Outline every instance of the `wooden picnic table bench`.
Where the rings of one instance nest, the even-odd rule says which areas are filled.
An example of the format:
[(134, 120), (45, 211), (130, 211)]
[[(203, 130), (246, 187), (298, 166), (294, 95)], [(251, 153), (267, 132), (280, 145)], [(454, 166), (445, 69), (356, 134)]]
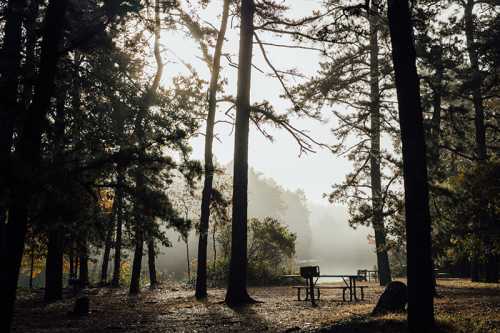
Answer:
[[(297, 290), (297, 297), (300, 302), (301, 299), (301, 290), (305, 289), (305, 299), (306, 301), (310, 299), (313, 306), (316, 306), (315, 299), (320, 299), (321, 289), (339, 289), (343, 291), (343, 300), (346, 301), (346, 291), (349, 290), (349, 301), (358, 301), (357, 290), (360, 291), (361, 300), (364, 300), (364, 290), (368, 286), (357, 286), (356, 281), (363, 277), (356, 275), (342, 274), (328, 275), (330, 274), (324, 275), (320, 274), (319, 266), (309, 266), (305, 267), (301, 267), (301, 275), (287, 275), (283, 277), (291, 277), (295, 278), (300, 277), (304, 278), (306, 282), (305, 285), (299, 286), (291, 286)], [(320, 278), (341, 278), (346, 286), (319, 285), (317, 283)]]
[[(313, 296), (318, 300), (319, 300), (321, 296), (321, 289), (335, 289), (342, 290), (342, 297), (343, 301), (347, 301), (346, 298), (346, 291), (350, 291), (350, 287), (348, 286), (323, 285), (316, 284), (314, 287), (315, 293), (317, 295)], [(301, 292), (303, 288), (305, 291), (305, 301), (309, 301), (310, 287), (307, 285), (300, 286), (293, 286), (291, 287), (297, 290), (297, 300), (300, 301), (302, 300), (301, 296), (302, 294)], [(352, 287), (360, 290), (360, 300), (364, 300), (364, 289), (369, 286), (360, 286)], [(358, 300), (357, 295), (356, 296), (356, 300)]]

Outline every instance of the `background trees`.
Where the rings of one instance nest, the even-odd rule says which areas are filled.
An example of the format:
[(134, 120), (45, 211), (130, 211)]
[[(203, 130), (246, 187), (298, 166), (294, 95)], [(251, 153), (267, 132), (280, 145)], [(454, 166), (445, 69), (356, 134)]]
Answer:
[(323, 61), (319, 73), (309, 81), (295, 88), (295, 92), (304, 107), (331, 112), (335, 115), (333, 132), (338, 141), (334, 145), (334, 151), (338, 154), (347, 156), (353, 162), (354, 170), (348, 174), (344, 183), (334, 185), (334, 190), (329, 196), (330, 201), (348, 204), (351, 217), (349, 222), (353, 225), (372, 225), (374, 229), (380, 284), (385, 285), (391, 281), (385, 225), (383, 221), (398, 211), (399, 197), (394, 185), (397, 185), (399, 174), (397, 157), (391, 151), (391, 145), (386, 143), (397, 134), (397, 120), (394, 113), (392, 68), (388, 55), (388, 30), (383, 17), (384, 13), (383, 4), (371, 1), (370, 9), (363, 10), (349, 3), (329, 2), (326, 7), (334, 13), (327, 16), (319, 15), (315, 23), (321, 26), (316, 38), (324, 49)]

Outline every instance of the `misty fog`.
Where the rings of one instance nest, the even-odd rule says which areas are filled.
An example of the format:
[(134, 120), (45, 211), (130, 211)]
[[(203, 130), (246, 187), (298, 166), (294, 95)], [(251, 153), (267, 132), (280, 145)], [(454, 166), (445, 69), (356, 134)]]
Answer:
[[(296, 252), (295, 259), (297, 266), (311, 264), (320, 266), (322, 273), (327, 274), (356, 273), (357, 269), (373, 268), (376, 263), (376, 258), (373, 245), (369, 243), (368, 236), (372, 230), (366, 227), (351, 228), (348, 223), (348, 213), (346, 207), (336, 204), (330, 204), (326, 199), (323, 205), (309, 202), (303, 191), (286, 189), (272, 179), (250, 168), (249, 175), (249, 217), (262, 218), (268, 216), (278, 218), (280, 222), (287, 225), (291, 231), (297, 235)], [(186, 245), (178, 233), (169, 229), (168, 234), (172, 247), (162, 247), (157, 262), (159, 270), (175, 279), (185, 279), (187, 275), (187, 252)], [(198, 236), (193, 228), (189, 235), (188, 242), (192, 273), (195, 268), (195, 263), (197, 251)], [(211, 245), (208, 246), (210, 261), (212, 257)], [(196, 221), (197, 215), (190, 218)]]

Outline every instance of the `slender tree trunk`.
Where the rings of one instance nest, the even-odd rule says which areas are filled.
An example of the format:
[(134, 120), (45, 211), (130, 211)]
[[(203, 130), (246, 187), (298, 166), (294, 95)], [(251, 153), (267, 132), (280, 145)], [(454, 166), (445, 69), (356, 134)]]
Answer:
[[(58, 219), (49, 223), (48, 240), (48, 251), (46, 261), (45, 302), (53, 302), (62, 299), (63, 277), (64, 241), (64, 234), (62, 222)], [(55, 169), (61, 168), (63, 164), (65, 125), (65, 113), (66, 91), (63, 90), (57, 97), (54, 131), (54, 135), (53, 152), (54, 156), (53, 163)]]
[(47, 302), (53, 302), (62, 299), (63, 277), (63, 265), (64, 243), (63, 235), (58, 225), (54, 225), (49, 229), (48, 242), (48, 250), (46, 260), (46, 268), (45, 289), (44, 300)]
[(24, 180), (17, 183), (11, 197), (11, 205), (9, 209), (9, 221), (6, 232), (8, 233), (5, 244), (5, 251), (2, 251), (0, 265), (2, 269), (0, 273), (0, 283), (5, 291), (0, 300), (3, 313), (0, 317), (0, 331), (9, 332), (12, 320), (17, 287), (17, 283), (23, 252), (27, 227), (28, 211), (28, 204), (31, 200), (33, 185), (27, 184), (26, 180), (34, 180), (39, 166), (42, 125), (47, 112), (54, 87), (54, 80), (57, 67), (58, 55), (58, 47), (63, 37), (63, 18), (65, 14), (68, 0), (61, 0), (57, 1), (51, 0), (47, 7), (40, 59), (39, 73), (34, 95), (16, 150), (17, 159), (19, 163), (18, 174)]
[[(33, 96), (34, 81), (36, 76), (36, 46), (38, 35), (36, 29), (37, 24), (36, 21), (39, 15), (40, 7), (40, 0), (31, 0), (29, 4), (28, 13), (28, 17), (25, 21), (26, 37), (26, 57), (23, 69), (24, 75), (22, 97), (22, 111), (24, 111), (28, 108)], [(23, 114), (18, 117), (18, 122), (21, 123), (26, 114)], [(19, 121), (20, 117), (22, 121)]]
[(142, 265), (143, 247), (144, 240), (143, 239), (143, 231), (142, 225), (138, 225), (139, 222), (136, 221), (135, 244), (135, 248), (132, 269), (130, 285), (129, 292), (132, 295), (137, 295), (140, 291), (140, 278)]
[(213, 152), (212, 152), (214, 133), (215, 118), (217, 103), (216, 99), (217, 94), (220, 70), (220, 63), (223, 45), (228, 22), (229, 10), (229, 0), (224, 0), (222, 17), (220, 29), (217, 39), (213, 60), (212, 72), (209, 90), (208, 112), (207, 119), (205, 141), (205, 162), (204, 185), (202, 195), (201, 211), (199, 231), (198, 259), (197, 268), (196, 290), (195, 295), (198, 299), (207, 298), (207, 252), (210, 210), (210, 206), (213, 184), (214, 167), (213, 162)]
[[(7, 245), (6, 244), (7, 215), (7, 205), (2, 206), (4, 207), (0, 207), (0, 254), (7, 250), (3, 247)], [(0, 200), (2, 200), (1, 197)], [(0, 206), (2, 205), (1, 203)]]
[(87, 237), (88, 236), (84, 235), (84, 239), (82, 241), (79, 259), (79, 279), (81, 287), (83, 288), (87, 287), (89, 283), (89, 279), (88, 258), (88, 248)]
[[(475, 0), (466, 0), (464, 11), (465, 30), (467, 49), (472, 75), (472, 96), (475, 114), (475, 132), (476, 154), (477, 163), (481, 165), (485, 164), (488, 159), (486, 141), (486, 131), (482, 89), (482, 76), (479, 66), (479, 58), (475, 41), (475, 30), (473, 8), (474, 10)], [(495, 233), (491, 230), (494, 226), (489, 222), (488, 213), (488, 199), (481, 197), (479, 203), (479, 215), (476, 222), (476, 232), (479, 236), (484, 248), (486, 259), (485, 268), (486, 282), (498, 283), (497, 263), (493, 248), (493, 242), (490, 238), (490, 235)], [(473, 249), (471, 261), (471, 277), (472, 281), (480, 281), (480, 249)]]
[[(430, 141), (429, 157), (428, 165), (431, 183), (440, 181), (439, 171), (440, 163), (440, 151), (441, 121), (441, 108), (443, 86), (444, 68), (442, 61), (442, 50), (441, 46), (434, 46), (431, 51), (432, 59), (436, 62), (435, 75), (435, 80), (431, 87), (433, 93), (432, 98), (433, 113), (431, 122)], [(434, 296), (438, 296), (437, 291), (437, 280), (436, 278), (434, 260), (433, 261), (433, 292)], [(432, 199), (432, 192), (431, 194), (431, 201)]]
[(48, 249), (46, 259), (46, 268), (45, 289), (44, 300), (47, 302), (53, 302), (62, 299), (63, 277), (64, 242), (63, 234), (61, 228), (60, 221), (54, 221), (49, 223), (48, 240)]
[(383, 215), (383, 205), (380, 161), (381, 161), (380, 138), (380, 131), (381, 115), (380, 113), (379, 62), (378, 58), (379, 54), (378, 33), (379, 27), (377, 10), (378, 6), (377, 1), (373, 1), (369, 15), (370, 33), (370, 104), (371, 126), (370, 134), (371, 136), (370, 165), (372, 200), (372, 223), (374, 228), (378, 270), (379, 280), (380, 285), (384, 286), (391, 282), (391, 274), (386, 244), (386, 234)]
[(397, 92), (402, 144), (405, 197), (405, 206), (407, 249), (408, 316), (408, 325), (411, 332), (432, 332), (434, 325), (433, 298), (433, 279), (431, 245), (431, 222), (429, 210), (425, 139), (418, 77), (416, 67), (416, 59), (412, 24), (408, 1), (404, 0), (388, 0), (388, 15)]
[(69, 261), (69, 279), (73, 279), (75, 276), (75, 266), (73, 250), (73, 245), (72, 242), (70, 246)]
[(31, 249), (30, 256), (30, 268), (29, 285), (29, 289), (32, 290), (33, 288), (33, 282), (34, 264), (34, 251), (35, 250)]
[(77, 255), (75, 258), (74, 274), (74, 278), (77, 279), (79, 278), (79, 273), (80, 261), (80, 257)]
[(186, 255), (187, 265), (188, 281), (191, 281), (191, 276), (190, 259), (189, 246), (189, 242), (188, 235), (185, 240), (186, 248)]
[(431, 55), (436, 63), (435, 74), (435, 80), (432, 87), (433, 94), (432, 101), (433, 110), (431, 132), (431, 141), (429, 167), (430, 172), (432, 177), (437, 178), (440, 161), (439, 155), (440, 151), (441, 123), (442, 102), (443, 86), (444, 68), (442, 60), (442, 48), (439, 46), (435, 46), (432, 51)]
[(113, 275), (111, 285), (113, 287), (119, 287), (120, 283), (121, 269), (121, 257), (122, 235), (123, 213), (123, 194), (124, 176), (124, 172), (123, 168), (119, 164), (118, 168), (117, 185), (116, 204), (116, 237), (115, 241), (114, 264)]
[(487, 160), (486, 137), (486, 132), (484, 118), (484, 110), (482, 92), (481, 93), (482, 80), (479, 65), (477, 50), (474, 39), (475, 32), (473, 12), (474, 4), (474, 0), (467, 0), (467, 1), (464, 13), (465, 26), (467, 49), (471, 66), (472, 74), (472, 94), (475, 113), (475, 130), (476, 152), (477, 158), (479, 162), (483, 162)]
[(101, 277), (100, 281), (101, 285), (106, 285), (108, 281), (108, 269), (109, 263), (112, 244), (113, 235), (114, 227), (114, 222), (116, 214), (116, 205), (114, 201), (113, 205), (113, 209), (108, 223), (109, 223), (106, 237), (105, 242), (105, 246), (103, 255), (103, 259), (101, 269)]
[(213, 253), (213, 269), (214, 273), (216, 269), (217, 256), (216, 239), (216, 229), (214, 224), (214, 226), (212, 235)]
[[(149, 110), (159, 86), (163, 71), (164, 65), (162, 61), (160, 50), (161, 27), (160, 14), (160, 0), (155, 0), (154, 7), (155, 12), (154, 29), (154, 54), (157, 67), (156, 72), (150, 87), (147, 90), (143, 98), (143, 104), (136, 119), (135, 129), (139, 147), (139, 164), (135, 174), (136, 182), (136, 191), (139, 199), (141, 201), (146, 188), (146, 178), (141, 166), (145, 156), (145, 137), (143, 121)], [(140, 290), (140, 275), (142, 263), (144, 236), (144, 228), (143, 224), (144, 206), (136, 201), (134, 208), (134, 213), (136, 228), (136, 244), (133, 263), (133, 267), (130, 286), (130, 294), (137, 294)]]
[(230, 260), (228, 286), (225, 300), (227, 304), (235, 305), (253, 302), (247, 291), (247, 218), (248, 192), (248, 144), (250, 109), (250, 96), (253, 40), (254, 26), (253, 21), (254, 17), (255, 5), (253, 0), (241, 0), (240, 42), (238, 74), (237, 109), (235, 128), (234, 166), (233, 181), (232, 235), (231, 246), (231, 256)]
[(150, 288), (153, 289), (157, 287), (158, 283), (156, 269), (156, 265), (155, 261), (156, 255), (154, 238), (150, 236), (148, 240), (148, 264), (149, 270), (150, 284)]
[(6, 213), (8, 205), (7, 195), (8, 183), (10, 179), (10, 158), (13, 141), (13, 133), (17, 114), (19, 110), (17, 98), (18, 96), (22, 41), (22, 26), (23, 12), (26, 6), (26, 0), (9, 0), (6, 8), (3, 42), (2, 48), (0, 51), (0, 252), (4, 252), (7, 240)]

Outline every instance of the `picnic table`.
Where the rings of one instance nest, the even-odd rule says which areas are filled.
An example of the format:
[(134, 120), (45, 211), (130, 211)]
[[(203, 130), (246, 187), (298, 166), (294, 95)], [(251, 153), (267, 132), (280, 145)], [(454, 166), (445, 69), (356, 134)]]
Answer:
[[(355, 283), (362, 277), (356, 274), (317, 274), (318, 275), (310, 274), (311, 275), (303, 274), (299, 275), (295, 274), (290, 275), (285, 275), (282, 277), (295, 278), (304, 278), (306, 282), (304, 286), (293, 286), (293, 288), (297, 289), (297, 299), (301, 302), (301, 290), (305, 289), (305, 299), (306, 301), (310, 299), (313, 306), (317, 305), (316, 304), (315, 300), (320, 298), (320, 289), (341, 289), (343, 292), (343, 300), (346, 301), (346, 291), (349, 291), (349, 301), (359, 301), (357, 290), (359, 289), (361, 293), (360, 297), (362, 301), (364, 298), (364, 289), (368, 286), (360, 286)], [(344, 282), (344, 286), (337, 286), (319, 285), (317, 281), (321, 278), (340, 278)], [(319, 266), (318, 268), (318, 273), (319, 273)]]
[(359, 276), (361, 276), (360, 280), (365, 280), (363, 281), (371, 282), (371, 280), (377, 281), (378, 279), (378, 270), (359, 269), (358, 272), (357, 270)]
[(370, 280), (373, 279), (374, 281), (378, 281), (378, 270), (367, 270), (368, 282), (372, 281)]

